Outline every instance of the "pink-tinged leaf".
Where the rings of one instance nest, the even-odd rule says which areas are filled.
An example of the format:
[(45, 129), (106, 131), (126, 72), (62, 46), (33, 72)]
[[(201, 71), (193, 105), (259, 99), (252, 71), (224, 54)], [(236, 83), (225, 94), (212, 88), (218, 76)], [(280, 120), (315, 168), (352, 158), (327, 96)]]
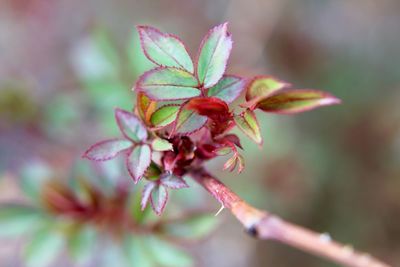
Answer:
[(131, 147), (132, 147), (133, 143), (131, 141), (123, 139), (110, 139), (112, 140), (107, 140), (97, 143), (92, 146), (84, 153), (83, 157), (91, 160), (100, 161), (104, 161), (109, 160), (113, 158), (119, 154), (121, 152)]
[(150, 120), (153, 126), (158, 127), (163, 127), (167, 126), (176, 120), (177, 116), (178, 113), (180, 109), (180, 105), (176, 104), (168, 104), (170, 105), (166, 105), (162, 106), (155, 111), (152, 115)]
[(229, 113), (229, 108), (227, 104), (225, 102), (218, 98), (214, 97), (198, 97), (189, 100), (185, 108), (190, 110), (194, 110), (200, 115), (211, 117), (222, 114)]
[(253, 110), (259, 102), (273, 94), (287, 87), (291, 86), (290, 84), (272, 77), (270, 76), (256, 76), (251, 80), (246, 89), (246, 100), (248, 101), (240, 106), (244, 107), (249, 108)]
[(332, 105), (341, 103), (340, 99), (339, 99), (328, 93), (316, 90), (304, 89), (300, 89), (296, 90), (289, 90), (281, 91), (261, 101), (256, 107), (266, 112), (270, 112), (282, 114), (291, 114), (298, 113), (314, 109), (323, 106)]
[(227, 30), (228, 23), (224, 23), (211, 29), (201, 42), (200, 48), (198, 56), (197, 69), (197, 76), (200, 82), (204, 88), (209, 88), (213, 86), (220, 80), (224, 73), (226, 68), (227, 63), (232, 47), (232, 41), (231, 34)]
[(234, 155), (224, 164), (223, 169), (224, 170), (229, 170), (231, 172), (236, 168), (238, 161), (237, 162), (237, 157), (238, 156)]
[(151, 199), (151, 204), (153, 209), (157, 215), (161, 215), (166, 205), (168, 198), (168, 192), (165, 186), (160, 185), (158, 186), (152, 190)]
[(183, 180), (183, 178), (177, 176), (172, 173), (168, 173), (161, 174), (160, 178), (161, 184), (169, 188), (174, 189), (187, 188), (189, 187), (187, 183)]
[(198, 81), (192, 74), (184, 70), (170, 67), (158, 67), (147, 72), (142, 75), (137, 82), (136, 89), (145, 94), (151, 99), (157, 101), (177, 100), (186, 99), (198, 96), (202, 93), (198, 88)]
[(118, 125), (123, 135), (127, 138), (135, 142), (140, 142), (146, 140), (148, 136), (147, 131), (145, 127), (138, 117), (134, 114), (130, 112), (117, 108), (115, 111), (115, 117)]
[(237, 156), (238, 164), (238, 173), (240, 174), (244, 169), (245, 165), (244, 163), (244, 159), (242, 155), (238, 154)]
[(239, 115), (235, 115), (234, 118), (236, 124), (242, 132), (246, 134), (251, 139), (255, 142), (260, 145), (262, 144), (262, 139), (259, 126), (255, 115), (253, 111), (249, 110), (245, 111)]
[(224, 75), (220, 81), (215, 85), (208, 90), (207, 95), (211, 97), (216, 97), (226, 102), (227, 103), (231, 103), (240, 96), (240, 95), (245, 87), (246, 83), (245, 79), (243, 79), (239, 77), (231, 75)]
[(130, 174), (134, 181), (136, 183), (141, 179), (149, 166), (151, 162), (151, 150), (149, 145), (145, 144), (143, 145), (137, 145), (131, 152), (128, 156), (126, 162), (129, 174)]
[(148, 182), (144, 187), (142, 192), (141, 205), (141, 210), (143, 211), (146, 207), (148, 202), (149, 202), (151, 195), (151, 194), (153, 190), (156, 186), (157, 184), (154, 182)]
[(240, 148), (242, 149), (242, 144), (241, 146), (240, 140), (238, 136), (234, 134), (229, 134), (225, 135), (216, 139), (217, 142), (223, 144), (231, 144), (235, 145)]
[(194, 70), (193, 63), (182, 41), (178, 37), (171, 34), (162, 33), (162, 32), (155, 28), (147, 26), (138, 26), (137, 28), (139, 33), (142, 47), (147, 58), (154, 63), (160, 66), (163, 66), (181, 68), (186, 70), (189, 72), (193, 73)]
[(174, 128), (172, 132), (174, 134), (189, 135), (199, 130), (205, 125), (207, 121), (207, 117), (206, 116), (202, 116), (196, 113), (196, 111), (187, 109), (185, 103), (181, 108), (177, 116), (177, 118), (174, 124)]

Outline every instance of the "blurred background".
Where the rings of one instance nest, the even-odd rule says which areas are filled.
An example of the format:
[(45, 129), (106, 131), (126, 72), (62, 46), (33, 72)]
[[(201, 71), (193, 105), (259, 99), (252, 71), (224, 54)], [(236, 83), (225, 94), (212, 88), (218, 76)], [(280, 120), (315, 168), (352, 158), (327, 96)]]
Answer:
[[(268, 74), (290, 82), (297, 88), (313, 88), (329, 91), (343, 100), (343, 104), (291, 117), (266, 114), (259, 114), (265, 142), (262, 149), (243, 138), (247, 168), (240, 176), (222, 172), (222, 161), (210, 162), (209, 168), (240, 195), (255, 206), (267, 209), (291, 221), (321, 232), (328, 232), (333, 238), (379, 257), (394, 265), (400, 262), (400, 2), (396, 0), (245, 0), (198, 0), (97, 1), (0, 0), (0, 203), (14, 203), (49, 211), (52, 216), (57, 218), (59, 230), (66, 219), (57, 215), (59, 208), (50, 206), (55, 192), (69, 196), (67, 185), (85, 175), (86, 192), (117, 210), (125, 206), (128, 198), (119, 199), (121, 183), (132, 184), (127, 175), (117, 173), (119, 168), (108, 164), (95, 165), (79, 159), (85, 149), (98, 140), (118, 134), (112, 111), (116, 107), (131, 109), (135, 99), (131, 89), (138, 76), (153, 65), (142, 55), (134, 25), (147, 24), (178, 35), (187, 43), (190, 54), (194, 55), (203, 36), (213, 26), (228, 20), (234, 43), (228, 72), (246, 77)], [(151, 231), (132, 235), (129, 264), (121, 254), (120, 244), (101, 242), (105, 254), (96, 249), (88, 250), (90, 260), (77, 264), (61, 247), (70, 237), (57, 238), (43, 229), (17, 238), (10, 234), (13, 227), (21, 227), (14, 231), (34, 229), (34, 223), (23, 217), (3, 228), (4, 236), (0, 245), (0, 266), (200, 266), (236, 267), (243, 266), (336, 266), (325, 261), (277, 243), (257, 241), (250, 238), (228, 212), (224, 211), (217, 217), (216, 230), (198, 242), (171, 247)], [(166, 209), (166, 218), (180, 216), (189, 210), (201, 210), (212, 216), (219, 208), (218, 204), (194, 184), (191, 189), (174, 192)], [(213, 224), (209, 219), (197, 222), (196, 231), (208, 232)], [(145, 243), (152, 248), (152, 253), (137, 255)], [(150, 215), (149, 221), (167, 221)], [(105, 228), (97, 228), (99, 236), (106, 232)], [(8, 216), (6, 212), (0, 212), (0, 219)], [(71, 250), (84, 251), (80, 245)], [(135, 220), (142, 221), (142, 217), (136, 214)], [(113, 219), (114, 226), (123, 222)], [(178, 235), (186, 232), (179, 228)], [(137, 195), (129, 191), (129, 197)], [(29, 225), (18, 224), (22, 220)]]

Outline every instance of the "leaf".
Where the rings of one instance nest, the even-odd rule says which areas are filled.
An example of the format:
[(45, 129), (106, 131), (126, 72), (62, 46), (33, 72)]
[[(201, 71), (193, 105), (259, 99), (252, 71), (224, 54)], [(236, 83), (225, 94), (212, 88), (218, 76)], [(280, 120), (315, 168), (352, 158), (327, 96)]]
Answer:
[(197, 96), (199, 96), (201, 92), (198, 88), (198, 81), (192, 74), (184, 70), (174, 68), (158, 67), (147, 72), (142, 75), (137, 82), (136, 86), (136, 90), (145, 94), (151, 99), (156, 101), (177, 100), (185, 99)]
[(245, 87), (246, 82), (245, 81), (245, 80), (239, 77), (231, 75), (224, 75), (220, 81), (215, 85), (208, 90), (207, 95), (211, 97), (216, 97), (226, 102), (227, 103), (232, 103), (235, 99), (239, 97)]
[(153, 189), (158, 185), (154, 182), (148, 182), (144, 187), (142, 192), (141, 205), (141, 210), (144, 211), (151, 196)]
[(189, 267), (194, 266), (193, 259), (185, 252), (171, 244), (154, 236), (146, 238), (146, 242), (149, 246), (151, 250), (153, 258), (158, 264), (158, 266), (173, 267)]
[(152, 142), (152, 147), (153, 151), (172, 151), (173, 149), (173, 145), (168, 141), (164, 139), (160, 138), (155, 138)]
[(157, 187), (152, 190), (151, 197), (151, 204), (153, 209), (157, 215), (161, 215), (166, 205), (168, 198), (168, 192), (166, 188), (164, 186), (158, 185)]
[(238, 163), (236, 154), (234, 155), (226, 162), (225, 163), (223, 167), (223, 170), (229, 170), (231, 172), (236, 168), (237, 164)]
[(199, 130), (204, 126), (207, 121), (207, 117), (206, 116), (202, 116), (197, 114), (196, 111), (187, 109), (185, 103), (181, 108), (177, 116), (172, 133), (176, 134), (189, 135)]
[(196, 97), (198, 98), (193, 98), (189, 100), (185, 107), (187, 109), (191, 110), (195, 110), (199, 115), (203, 115), (209, 117), (223, 116), (229, 113), (229, 108), (227, 104), (223, 101), (218, 98), (214, 97)]
[(148, 136), (147, 131), (145, 127), (137, 116), (130, 112), (117, 108), (116, 110), (115, 108), (115, 117), (118, 125), (123, 135), (127, 138), (135, 142), (138, 142), (146, 140)]
[(236, 124), (242, 132), (246, 134), (249, 137), (256, 143), (261, 145), (262, 143), (262, 139), (259, 126), (255, 115), (253, 111), (249, 110), (245, 110), (242, 114), (238, 115), (235, 115), (234, 118)]
[(161, 107), (155, 111), (152, 115), (150, 120), (152, 124), (153, 125), (157, 127), (163, 127), (168, 125), (172, 123), (176, 118), (180, 108), (180, 106), (178, 105), (169, 104), (171, 105), (166, 105)]
[(173, 220), (169, 222), (166, 222), (161, 225), (161, 232), (169, 236), (172, 236), (179, 239), (188, 241), (192, 240), (196, 241), (202, 238), (208, 234), (216, 228), (218, 221), (213, 215), (207, 214), (195, 214), (179, 220)]
[(232, 47), (232, 39), (230, 33), (228, 33), (227, 28), (228, 24), (224, 23), (211, 29), (201, 42), (200, 48), (198, 56), (197, 71), (197, 76), (200, 82), (204, 88), (209, 88), (215, 85), (221, 78), (223, 76)]
[(113, 158), (123, 151), (131, 147), (132, 147), (133, 143), (131, 141), (123, 139), (110, 139), (112, 140), (107, 140), (99, 142), (90, 147), (84, 154), (83, 157), (88, 159), (91, 160), (100, 161), (104, 161), (109, 160)]
[(271, 96), (265, 99), (258, 104), (256, 107), (266, 112), (270, 112), (282, 114), (291, 114), (298, 113), (314, 109), (323, 106), (332, 105), (341, 103), (340, 99), (339, 99), (328, 93), (316, 90), (304, 89), (297, 89), (299, 90), (283, 91)]
[(45, 227), (36, 233), (26, 247), (25, 246), (24, 256), (27, 267), (46, 267), (53, 263), (56, 258), (62, 250), (64, 245), (64, 238), (57, 232), (51, 227)]
[(127, 167), (130, 175), (133, 179), (136, 184), (142, 177), (149, 166), (151, 162), (151, 150), (149, 145), (145, 144), (141, 145), (137, 145), (131, 152), (128, 156), (126, 162)]
[(167, 173), (162, 174), (160, 177), (161, 184), (169, 188), (174, 189), (187, 188), (189, 187), (187, 183), (184, 181), (182, 177), (179, 177), (175, 175), (172, 173), (167, 172)]
[(258, 99), (267, 97), (276, 92), (286, 87), (290, 86), (290, 84), (279, 80), (274, 78), (270, 76), (255, 76), (251, 81), (247, 87), (246, 96), (246, 100), (249, 101), (254, 99)]
[(70, 233), (68, 241), (68, 251), (71, 256), (78, 265), (82, 265), (88, 263), (92, 255), (95, 250), (96, 242), (96, 232), (92, 227), (88, 226), (82, 226), (75, 229)]
[(138, 235), (133, 236), (131, 235), (125, 235), (123, 244), (124, 252), (129, 263), (129, 266), (150, 267), (155, 267), (159, 265), (153, 262), (153, 258), (146, 243), (147, 237), (143, 237)]
[(43, 214), (37, 209), (33, 207), (17, 204), (2, 204), (0, 207), (0, 237), (12, 237), (28, 233), (36, 228), (43, 218)]
[(34, 161), (28, 163), (22, 167), (19, 175), (20, 179), (20, 186), (23, 191), (24, 195), (28, 197), (35, 202), (41, 202), (40, 197), (42, 186), (50, 179), (55, 176), (48, 165), (43, 162), (39, 161)]
[(137, 106), (138, 112), (143, 121), (144, 121), (147, 123), (145, 124), (149, 124), (150, 120), (152, 115), (156, 109), (156, 107), (157, 103), (148, 98), (146, 95), (140, 92), (140, 93), (137, 94)]
[(155, 28), (147, 26), (139, 26), (137, 27), (140, 37), (142, 46), (144, 53), (149, 60), (160, 66), (163, 66), (181, 68), (186, 70), (189, 72), (193, 73), (194, 70), (193, 63), (182, 41), (177, 37), (173, 35), (164, 33)]

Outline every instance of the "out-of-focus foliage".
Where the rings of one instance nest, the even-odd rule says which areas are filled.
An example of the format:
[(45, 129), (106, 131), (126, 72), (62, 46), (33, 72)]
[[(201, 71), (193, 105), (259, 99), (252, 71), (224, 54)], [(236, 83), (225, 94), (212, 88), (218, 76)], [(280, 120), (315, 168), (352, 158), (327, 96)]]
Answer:
[[(193, 257), (173, 243), (198, 240), (209, 234), (216, 225), (216, 219), (210, 214), (196, 212), (173, 218), (166, 217), (161, 220), (151, 215), (148, 210), (140, 211), (140, 205), (139, 188), (133, 188), (127, 183), (122, 183), (112, 178), (105, 172), (94, 171), (91, 167), (80, 164), (76, 165), (68, 180), (60, 180), (59, 174), (41, 162), (27, 166), (22, 171), (20, 185), (23, 193), (29, 201), (25, 203), (4, 203), (0, 205), (0, 237), (9, 239), (24, 236), (28, 237), (23, 249), (23, 257), (27, 267), (43, 267), (55, 265), (56, 260), (65, 251), (73, 263), (79, 266), (91, 266), (96, 263), (100, 266), (130, 266), (140, 264), (140, 266), (180, 266), (185, 267), (194, 265)], [(119, 166), (110, 164), (108, 172), (118, 172)]]

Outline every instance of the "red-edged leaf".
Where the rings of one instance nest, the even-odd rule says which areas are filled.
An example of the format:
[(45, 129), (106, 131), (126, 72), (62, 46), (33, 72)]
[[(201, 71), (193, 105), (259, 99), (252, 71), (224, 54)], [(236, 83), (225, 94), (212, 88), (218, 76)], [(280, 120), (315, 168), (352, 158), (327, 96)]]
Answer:
[(140, 180), (146, 171), (149, 166), (151, 162), (151, 150), (149, 145), (145, 144), (143, 145), (137, 145), (131, 152), (128, 156), (126, 162), (129, 174), (130, 174), (136, 184), (139, 180)]
[(151, 99), (157, 101), (177, 100), (186, 99), (198, 96), (202, 93), (198, 88), (198, 81), (192, 74), (184, 70), (170, 67), (159, 67), (146, 72), (137, 80), (136, 89), (146, 94)]
[(172, 132), (174, 134), (189, 135), (199, 130), (205, 125), (207, 121), (207, 117), (199, 115), (196, 111), (187, 109), (186, 106), (188, 104), (184, 104), (181, 108), (178, 114), (174, 124), (174, 128)]
[(237, 157), (238, 156), (234, 155), (224, 164), (223, 169), (224, 170), (229, 170), (231, 172), (236, 168), (238, 161), (237, 162)]
[(138, 26), (137, 28), (139, 33), (142, 47), (147, 58), (151, 61), (160, 66), (164, 66), (171, 67), (181, 68), (193, 73), (194, 70), (193, 63), (183, 43), (177, 36), (170, 34), (163, 33), (157, 29), (152, 27), (146, 26)]
[(250, 82), (247, 87), (246, 92), (246, 100), (249, 101), (255, 98), (262, 97), (266, 97), (274, 93), (279, 90), (283, 89), (283, 88), (291, 86), (289, 83), (282, 81), (270, 76), (255, 76)]
[(138, 117), (134, 114), (130, 112), (117, 108), (115, 111), (115, 117), (118, 125), (122, 133), (125, 137), (134, 141), (134, 142), (138, 142), (146, 140), (148, 136), (147, 131), (145, 127)]
[(137, 95), (137, 108), (139, 116), (141, 117), (144, 122), (148, 125), (150, 121), (152, 115), (156, 109), (157, 102), (153, 101), (144, 94), (141, 92), (140, 91)]
[(328, 93), (316, 90), (304, 89), (300, 89), (296, 90), (291, 90), (281, 91), (261, 101), (256, 107), (264, 111), (282, 114), (289, 114), (298, 113), (314, 109), (323, 106), (338, 104), (342, 101), (339, 99)]
[(157, 215), (161, 215), (166, 205), (168, 198), (168, 192), (165, 186), (160, 185), (158, 186), (152, 190), (151, 199), (151, 204), (153, 209)]
[(105, 161), (113, 158), (119, 154), (121, 152), (131, 147), (132, 147), (133, 143), (131, 141), (124, 139), (110, 139), (112, 140), (107, 140), (97, 143), (92, 146), (84, 153), (83, 157), (91, 160), (100, 161)]
[(161, 184), (169, 188), (174, 189), (187, 188), (189, 187), (187, 183), (183, 180), (183, 178), (177, 176), (171, 173), (165, 173), (160, 176), (160, 178)]
[(208, 117), (212, 117), (216, 115), (224, 114), (229, 112), (229, 108), (227, 104), (225, 102), (218, 98), (214, 97), (198, 97), (190, 100), (189, 101), (185, 107), (189, 110), (194, 110), (200, 115), (206, 116)]
[(244, 107), (249, 108), (253, 110), (259, 102), (271, 95), (287, 87), (291, 86), (290, 84), (272, 77), (270, 76), (255, 76), (248, 85), (246, 89), (246, 100), (248, 101), (240, 106)]
[(236, 124), (242, 132), (246, 134), (249, 137), (256, 143), (261, 145), (262, 143), (262, 139), (259, 126), (255, 115), (253, 111), (249, 110), (245, 110), (242, 114), (238, 115), (235, 115), (234, 118)]
[(220, 137), (216, 140), (218, 143), (225, 144), (233, 144), (242, 149), (242, 144), (241, 146), (240, 140), (238, 136), (234, 134), (228, 134), (221, 137)]
[(170, 124), (176, 120), (177, 116), (178, 113), (180, 109), (180, 105), (176, 104), (168, 104), (170, 105), (166, 105), (162, 106), (155, 111), (152, 115), (150, 120), (152, 124), (156, 127), (164, 127)]
[(154, 182), (148, 182), (144, 187), (142, 192), (141, 205), (141, 209), (142, 211), (146, 208), (147, 204), (150, 199), (151, 194), (153, 189), (155, 188), (157, 184)]
[(211, 29), (201, 42), (200, 48), (198, 56), (197, 69), (197, 76), (200, 82), (204, 88), (209, 88), (215, 85), (221, 78), (223, 76), (232, 47), (232, 41), (231, 34), (227, 30), (228, 23), (224, 23)]
[(216, 97), (226, 102), (227, 103), (232, 103), (235, 99), (239, 97), (245, 87), (246, 83), (245, 79), (243, 79), (239, 77), (231, 75), (224, 75), (220, 81), (215, 85), (208, 90), (207, 95), (211, 97)]

